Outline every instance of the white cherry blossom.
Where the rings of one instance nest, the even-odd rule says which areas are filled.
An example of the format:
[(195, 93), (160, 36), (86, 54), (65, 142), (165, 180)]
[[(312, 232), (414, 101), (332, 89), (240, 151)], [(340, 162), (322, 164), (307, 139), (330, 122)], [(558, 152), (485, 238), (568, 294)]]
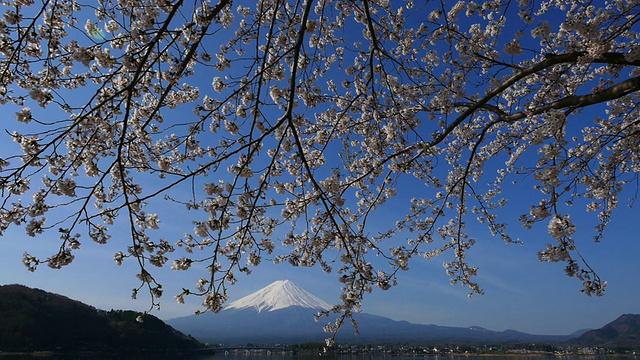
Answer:
[[(227, 298), (227, 287), (268, 260), (300, 266), (316, 266), (339, 275), (342, 303), (327, 311), (341, 314), (327, 329), (334, 334), (373, 288), (388, 289), (397, 284), (397, 273), (411, 268), (411, 263), (440, 256), (452, 283), (465, 285), (473, 295), (484, 292), (475, 277), (481, 270), (466, 258), (476, 243), (496, 237), (510, 244), (521, 241), (509, 224), (518, 218), (524, 228), (546, 228), (548, 245), (538, 253), (540, 260), (565, 263), (565, 273), (576, 278), (586, 295), (602, 295), (606, 284), (578, 250), (587, 239), (577, 238), (577, 230), (592, 227), (594, 240), (601, 241), (617, 207), (634, 203), (640, 169), (640, 65), (639, 28), (640, 3), (621, 0), (603, 2), (549, 1), (320, 1), (262, 1), (233, 6), (230, 0), (190, 1), (53, 1), (7, 0), (0, 7), (0, 103), (8, 109), (0, 160), (0, 235), (10, 227), (22, 227), (28, 235), (60, 238), (59, 250), (52, 254), (24, 254), (22, 261), (30, 272), (42, 264), (58, 269), (82, 255), (81, 238), (118, 245), (114, 260), (118, 266), (130, 260), (139, 268), (133, 297), (146, 288), (155, 308), (163, 291), (153, 265), (194, 273), (194, 281), (174, 297), (181, 304), (187, 296), (202, 296), (205, 311), (219, 312)], [(164, 234), (164, 224), (179, 222), (184, 235)], [(582, 224), (578, 212), (596, 213), (597, 224)], [(529, 195), (511, 200), (505, 193), (514, 188)], [(486, 233), (469, 230), (469, 221), (486, 226)], [(177, 216), (167, 220), (162, 214), (166, 203)], [(210, 272), (207, 278), (193, 270), (201, 265)], [(129, 232), (128, 238), (112, 235), (123, 228)], [(523, 211), (514, 217), (510, 210), (513, 203)]]

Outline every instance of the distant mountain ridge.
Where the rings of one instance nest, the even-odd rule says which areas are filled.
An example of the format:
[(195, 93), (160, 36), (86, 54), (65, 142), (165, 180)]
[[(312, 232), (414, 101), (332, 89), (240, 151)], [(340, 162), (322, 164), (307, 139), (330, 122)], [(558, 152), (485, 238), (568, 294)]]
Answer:
[[(288, 280), (281, 280), (273, 283), (249, 295), (231, 303), (218, 314), (204, 314), (166, 320), (170, 325), (205, 342), (231, 344), (260, 343), (299, 343), (313, 341), (322, 341), (328, 336), (323, 330), (324, 324), (333, 319), (321, 318), (319, 322), (314, 322), (314, 315), (320, 310), (330, 309), (330, 305)], [(338, 341), (351, 342), (374, 341), (382, 342), (403, 341), (457, 341), (468, 342), (503, 341), (562, 342), (568, 340), (570, 336), (555, 336), (533, 335), (511, 330), (499, 332), (477, 327), (465, 328), (415, 324), (404, 321), (397, 321), (383, 317), (364, 313), (359, 313), (354, 316), (359, 325), (357, 337), (350, 325), (344, 325), (337, 337)]]
[[(143, 324), (135, 320), (139, 313), (121, 310), (103, 311), (60, 295), (19, 285), (0, 286), (0, 351), (23, 350), (91, 350), (124, 351), (148, 349), (157, 350), (182, 350), (198, 348), (203, 344), (167, 325), (155, 316), (145, 315)], [(323, 318), (320, 322), (313, 322), (313, 316), (327, 304), (291, 282), (283, 281), (266, 291), (261, 290), (235, 302), (217, 315), (208, 314), (179, 318), (166, 321), (177, 329), (213, 344), (222, 343), (229, 345), (253, 343), (276, 343), (291, 344), (322, 340), (328, 335), (321, 330), (330, 319)], [(511, 330), (498, 332), (475, 326), (466, 328), (413, 324), (406, 321), (396, 321), (376, 315), (361, 313), (355, 315), (359, 325), (360, 336), (355, 336), (352, 328), (346, 324), (336, 338), (340, 342), (429, 342), (468, 343), (507, 342), (564, 343), (573, 346), (640, 349), (640, 315), (626, 314), (599, 329), (577, 331), (568, 336), (551, 336), (533, 335)], [(265, 294), (266, 298), (260, 298), (256, 293)]]
[(144, 315), (142, 324), (135, 320), (140, 313), (120, 310), (103, 311), (64, 296), (20, 285), (0, 285), (0, 351), (17, 350), (134, 350), (138, 349), (175, 350), (193, 349), (203, 346), (199, 342), (175, 330), (153, 315)]
[(570, 342), (577, 345), (592, 346), (596, 346), (610, 348), (635, 348), (640, 349), (640, 315), (636, 314), (625, 314), (599, 329), (588, 331), (575, 339)]

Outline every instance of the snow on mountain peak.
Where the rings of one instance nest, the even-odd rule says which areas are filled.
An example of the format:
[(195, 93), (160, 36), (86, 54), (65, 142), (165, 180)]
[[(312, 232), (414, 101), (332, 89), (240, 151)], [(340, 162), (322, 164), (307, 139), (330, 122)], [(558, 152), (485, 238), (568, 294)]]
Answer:
[(288, 280), (279, 280), (251, 294), (233, 302), (229, 303), (226, 309), (238, 309), (255, 308), (258, 312), (265, 311), (272, 311), (285, 308), (292, 306), (298, 306), (321, 310), (328, 310), (332, 306), (325, 302)]

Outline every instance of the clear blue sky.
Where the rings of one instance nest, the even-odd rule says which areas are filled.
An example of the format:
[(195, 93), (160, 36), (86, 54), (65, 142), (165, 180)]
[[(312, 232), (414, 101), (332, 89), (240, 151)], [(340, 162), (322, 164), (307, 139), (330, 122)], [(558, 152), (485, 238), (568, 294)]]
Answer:
[[(591, 242), (593, 217), (583, 215), (577, 205), (571, 217), (581, 227), (576, 237), (582, 253), (608, 284), (604, 297), (589, 297), (579, 292), (581, 285), (576, 279), (565, 276), (561, 264), (539, 263), (537, 253), (550, 240), (544, 223), (529, 232), (521, 228), (517, 218), (529, 205), (523, 191), (524, 184), (505, 190), (504, 194), (510, 201), (510, 206), (500, 213), (511, 225), (511, 234), (523, 240), (525, 245), (506, 245), (499, 239), (490, 239), (484, 227), (469, 223), (469, 232), (480, 240), (468, 254), (468, 260), (480, 269), (477, 279), (486, 295), (467, 298), (468, 289), (458, 286), (451, 286), (442, 266), (442, 262), (450, 260), (451, 253), (427, 261), (416, 259), (410, 264), (410, 271), (398, 274), (399, 285), (388, 291), (376, 290), (365, 299), (363, 307), (364, 312), (417, 323), (456, 326), (480, 326), (495, 330), (513, 329), (538, 334), (568, 334), (583, 328), (599, 328), (624, 313), (640, 313), (640, 235), (640, 211), (620, 206), (606, 232), (606, 238), (599, 244)], [(97, 245), (86, 238), (73, 264), (60, 270), (52, 270), (43, 265), (34, 273), (28, 272), (21, 262), (23, 252), (45, 255), (50, 254), (59, 244), (56, 238), (41, 237), (31, 238), (19, 229), (12, 228), (0, 238), (0, 284), (18, 283), (65, 295), (102, 309), (133, 309), (143, 311), (148, 309), (149, 300), (142, 295), (135, 301), (130, 299), (131, 289), (140, 285), (134, 275), (138, 271), (131, 260), (117, 268), (112, 258), (114, 253), (127, 247), (129, 236), (125, 229), (116, 229), (109, 245)], [(337, 303), (340, 287), (337, 274), (326, 274), (317, 269), (293, 268), (287, 264), (275, 265), (264, 262), (250, 277), (240, 276), (238, 284), (230, 287), (230, 302), (278, 280), (289, 279), (329, 303)], [(185, 305), (178, 305), (173, 298), (183, 286), (192, 288), (197, 277), (192, 274), (172, 271), (168, 267), (157, 272), (165, 290), (160, 309), (153, 314), (165, 319), (192, 314), (199, 306), (200, 299), (188, 299)], [(174, 239), (181, 237), (180, 220), (187, 220), (193, 215), (173, 205), (168, 207), (158, 201), (148, 210), (160, 213), (162, 236)], [(406, 208), (413, 189), (408, 185), (387, 207), (388, 211)], [(7, 135), (0, 131), (0, 155), (11, 147)], [(382, 212), (375, 221), (389, 220)], [(210, 77), (205, 76), (202, 81), (209, 87)], [(7, 114), (13, 114), (15, 109), (5, 108)]]
[[(482, 238), (469, 253), (468, 259), (480, 268), (478, 279), (486, 294), (467, 299), (467, 288), (450, 285), (442, 267), (444, 256), (426, 261), (417, 258), (408, 271), (399, 274), (399, 286), (387, 291), (376, 290), (365, 299), (363, 310), (370, 313), (417, 323), (457, 326), (480, 326), (495, 330), (514, 329), (537, 334), (567, 334), (582, 328), (598, 328), (624, 313), (640, 313), (640, 263), (636, 259), (640, 252), (638, 211), (622, 207), (608, 228), (607, 237), (599, 244), (592, 243), (589, 232), (585, 230), (585, 240), (580, 242), (583, 254), (609, 283), (604, 297), (588, 297), (579, 292), (580, 284), (576, 279), (566, 277), (560, 264), (539, 263), (536, 253), (548, 239), (544, 226), (530, 231), (521, 230), (515, 221), (512, 228), (525, 241), (525, 245), (506, 245), (499, 239)], [(114, 308), (144, 310), (148, 308), (148, 299), (142, 296), (137, 300), (130, 300), (130, 290), (139, 284), (133, 275), (136, 271), (131, 260), (118, 268), (112, 260), (113, 253), (127, 241), (127, 233), (116, 233), (111, 244), (102, 246), (85, 240), (74, 262), (61, 270), (52, 270), (43, 265), (33, 274), (20, 263), (23, 251), (43, 254), (57, 246), (57, 239), (31, 238), (14, 229), (1, 236), (0, 269), (0, 284), (18, 283), (62, 294), (102, 309)], [(248, 277), (241, 276), (238, 283), (230, 288), (230, 300), (235, 300), (279, 279), (289, 279), (331, 304), (338, 302), (339, 286), (336, 274), (324, 274), (319, 269), (294, 268), (287, 264), (273, 265), (265, 262)], [(194, 278), (186, 273), (166, 269), (159, 272), (166, 292), (161, 301), (161, 310), (153, 313), (164, 319), (191, 314), (199, 308), (199, 298), (182, 305), (176, 304), (172, 297), (184, 286), (192, 286)], [(163, 234), (180, 231), (166, 220), (162, 229)], [(174, 208), (173, 215), (179, 218)]]

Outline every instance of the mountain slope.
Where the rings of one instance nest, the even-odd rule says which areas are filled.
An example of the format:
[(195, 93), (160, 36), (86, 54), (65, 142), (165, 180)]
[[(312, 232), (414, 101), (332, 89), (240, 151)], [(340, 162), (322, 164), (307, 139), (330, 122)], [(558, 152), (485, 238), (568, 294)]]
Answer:
[[(278, 281), (254, 293), (232, 303), (217, 315), (208, 313), (167, 320), (170, 325), (205, 342), (231, 344), (262, 343), (300, 343), (312, 341), (323, 341), (327, 336), (322, 326), (333, 319), (321, 318), (319, 322), (314, 322), (314, 316), (320, 309), (328, 309), (329, 305), (289, 281)], [(569, 337), (532, 335), (510, 330), (502, 332), (497, 332), (477, 327), (463, 328), (413, 324), (405, 321), (397, 321), (379, 316), (363, 313), (353, 315), (359, 324), (359, 336), (355, 335), (352, 326), (345, 324), (336, 338), (338, 341), (351, 342), (375, 341), (380, 342), (407, 341), (456, 341), (477, 342), (489, 340), (496, 341), (567, 341)]]
[(20, 350), (24, 349), (35, 350), (77, 350), (81, 349), (92, 350), (137, 349), (190, 349), (200, 347), (199, 343), (178, 332), (154, 316), (146, 315), (143, 323), (135, 322), (138, 313), (131, 311), (102, 311), (82, 303), (63, 296), (19, 285), (0, 286), (0, 350)]
[(585, 333), (578, 338), (572, 341), (573, 344), (587, 346), (597, 346), (611, 348), (640, 348), (640, 315), (634, 314), (625, 314), (610, 323), (599, 329), (589, 331)]
[(216, 314), (207, 313), (167, 320), (168, 324), (181, 331), (192, 336), (201, 341), (213, 344), (241, 345), (249, 343), (283, 343), (287, 344), (317, 341), (322, 341), (326, 336), (323, 330), (323, 324), (314, 322), (315, 310), (298, 306), (293, 306), (278, 310), (258, 312), (255, 308), (241, 309), (226, 309)]
[[(204, 342), (237, 345), (249, 343), (281, 343), (288, 344), (310, 342), (322, 342), (328, 335), (323, 330), (323, 326), (332, 319), (321, 318), (319, 322), (314, 321), (315, 310), (295, 306), (273, 311), (259, 313), (254, 309), (232, 309), (224, 310), (217, 314), (208, 313), (166, 320), (171, 326)], [(511, 330), (500, 332), (474, 327), (466, 328), (416, 324), (364, 313), (354, 314), (359, 326), (359, 334), (355, 335), (353, 328), (348, 324), (344, 325), (336, 338), (337, 341), (354, 343), (359, 342), (397, 342), (452, 341), (470, 343), (478, 343), (488, 341), (511, 342), (563, 342), (569, 340), (569, 336), (534, 335)]]
[(218, 314), (208, 313), (167, 320), (170, 325), (203, 341), (212, 343), (243, 344), (248, 342), (259, 343), (295, 343), (311, 341), (322, 341), (326, 336), (323, 330), (323, 323), (316, 323), (313, 318), (320, 310), (328, 310), (332, 306), (288, 280), (280, 280), (229, 304)]
[(563, 342), (569, 339), (569, 336), (544, 335), (534, 335), (513, 330), (497, 331), (490, 330), (479, 327), (456, 327), (433, 325), (416, 324), (405, 321), (398, 321), (380, 316), (363, 313), (353, 315), (358, 323), (359, 336), (355, 336), (350, 325), (344, 326), (337, 338), (339, 340), (353, 342), (367, 342), (371, 341), (380, 342), (447, 342), (466, 343), (503, 342)]

